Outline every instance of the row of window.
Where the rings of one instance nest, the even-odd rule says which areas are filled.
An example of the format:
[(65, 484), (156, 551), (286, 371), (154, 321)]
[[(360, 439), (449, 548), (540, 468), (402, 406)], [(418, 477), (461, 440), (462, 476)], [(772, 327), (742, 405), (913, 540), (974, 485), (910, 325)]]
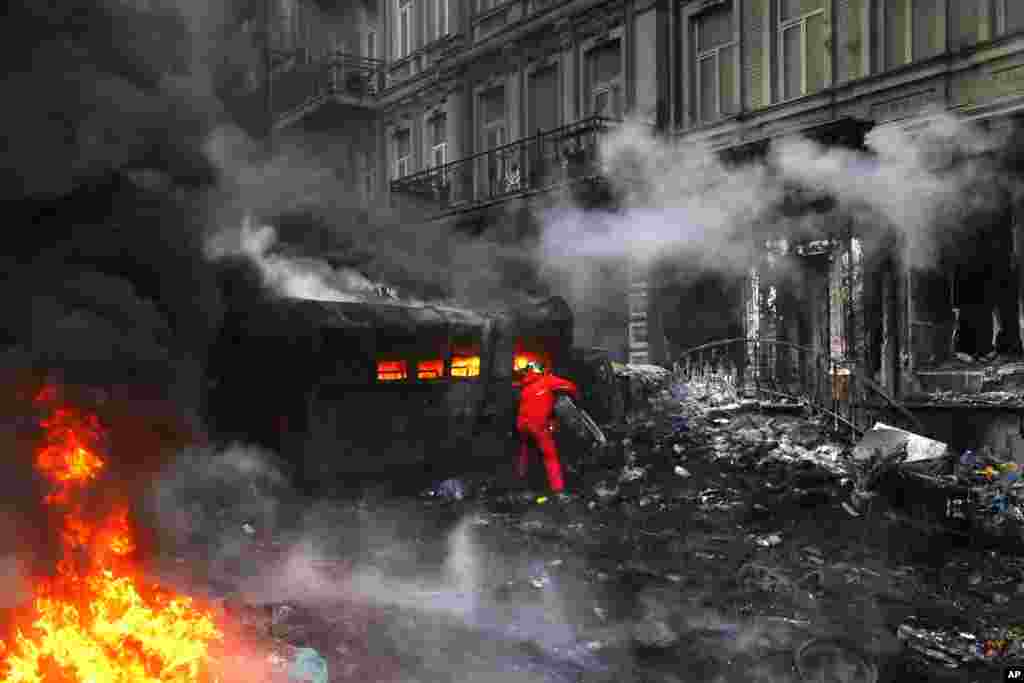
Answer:
[(397, 11), (395, 19), (395, 58), (401, 59), (411, 54), (413, 49), (415, 27), (422, 26), (424, 43), (429, 43), (448, 35), (451, 29), (449, 0), (398, 0)]
[[(692, 71), (687, 74), (692, 84), (693, 113), (699, 123), (711, 122), (738, 112), (739, 48), (735, 3), (726, 0), (696, 14), (688, 26), (693, 46), (687, 63), (692, 64)], [(776, 0), (775, 51), (778, 62), (778, 91), (781, 100), (788, 100), (814, 93), (826, 87), (831, 76), (828, 70), (830, 33), (827, 0)], [(882, 70), (890, 70), (915, 61), (937, 55), (943, 51), (942, 28), (945, 22), (943, 3), (932, 0), (882, 0), (872, 4), (870, 33), (881, 37), (873, 62)], [(1024, 29), (1024, 0), (950, 0), (955, 4), (956, 20), (976, 22), (982, 1), (991, 3), (989, 10), (996, 36)]]
[[(453, 356), (446, 368), (445, 360), (439, 359), (420, 360), (415, 362), (415, 377), (419, 380), (427, 380), (440, 379), (447, 377), (456, 378), (468, 378), (480, 376), (480, 356)], [(409, 379), (409, 369), (412, 364), (408, 360), (400, 359), (378, 360), (377, 365), (377, 380), (381, 382), (400, 381), (405, 381)]]
[[(382, 382), (409, 381), (410, 377), (410, 368), (415, 367), (415, 380), (429, 380), (449, 378), (471, 378), (480, 376), (481, 360), (479, 355), (453, 355), (448, 364), (442, 359), (423, 359), (412, 362), (406, 359), (383, 359), (377, 361), (377, 381)], [(550, 367), (551, 359), (550, 355), (542, 351), (518, 350), (513, 358), (513, 371), (518, 372), (524, 370), (529, 362), (538, 362), (544, 367)]]
[[(620, 119), (625, 110), (621, 39), (605, 41), (586, 52), (584, 79), (584, 86), (588, 94), (585, 115)], [(562, 121), (562, 81), (559, 62), (532, 71), (526, 78), (526, 119), (524, 129), (529, 135), (558, 128)], [(492, 150), (509, 142), (509, 114), (506, 87), (502, 84), (479, 93), (477, 105), (479, 125), (477, 144), (480, 151)], [(425, 139), (428, 152), (427, 166), (436, 168), (450, 161), (448, 150), (449, 119), (443, 114), (438, 114), (426, 121)], [(394, 178), (400, 178), (413, 172), (412, 133), (411, 128), (401, 128), (394, 133)]]

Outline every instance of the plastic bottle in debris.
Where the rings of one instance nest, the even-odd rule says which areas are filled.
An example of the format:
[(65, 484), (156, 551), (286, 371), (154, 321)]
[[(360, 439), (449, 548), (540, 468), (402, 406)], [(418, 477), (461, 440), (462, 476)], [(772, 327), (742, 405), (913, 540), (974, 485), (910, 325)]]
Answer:
[(329, 679), (327, 662), (314, 648), (302, 648), (297, 651), (288, 673), (290, 681), (297, 683), (328, 683)]
[(976, 466), (976, 458), (973, 450), (965, 450), (959, 458), (957, 472), (957, 477), (961, 479), (968, 479), (973, 472)]

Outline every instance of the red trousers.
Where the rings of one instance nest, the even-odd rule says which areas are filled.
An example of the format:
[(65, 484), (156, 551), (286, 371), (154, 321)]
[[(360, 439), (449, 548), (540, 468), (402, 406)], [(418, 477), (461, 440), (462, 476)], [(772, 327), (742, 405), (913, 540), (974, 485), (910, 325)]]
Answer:
[(563, 476), (556, 444), (548, 424), (542, 425), (521, 421), (516, 424), (520, 434), (521, 443), (517, 472), (520, 479), (525, 478), (529, 462), (531, 441), (536, 445), (542, 455), (551, 490), (555, 492), (562, 492), (564, 488)]

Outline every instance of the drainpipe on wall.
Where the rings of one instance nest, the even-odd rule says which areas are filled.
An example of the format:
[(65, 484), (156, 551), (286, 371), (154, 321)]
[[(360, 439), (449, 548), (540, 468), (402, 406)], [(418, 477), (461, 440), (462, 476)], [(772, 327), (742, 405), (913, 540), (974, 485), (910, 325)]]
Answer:
[(273, 152), (274, 115), (272, 101), (272, 73), (273, 67), (272, 60), (271, 27), (272, 16), (271, 11), (271, 0), (264, 0), (263, 6), (264, 16), (263, 56), (265, 73), (265, 85), (264, 89), (266, 125), (266, 142), (268, 154)]

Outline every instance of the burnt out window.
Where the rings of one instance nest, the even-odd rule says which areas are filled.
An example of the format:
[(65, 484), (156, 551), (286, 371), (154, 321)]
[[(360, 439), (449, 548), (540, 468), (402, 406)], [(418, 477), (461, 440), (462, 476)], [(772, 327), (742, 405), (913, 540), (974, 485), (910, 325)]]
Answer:
[(529, 362), (539, 362), (545, 369), (552, 370), (552, 357), (546, 346), (541, 339), (522, 339), (516, 343), (513, 359), (513, 370), (517, 372), (523, 370)]
[(421, 360), (417, 362), (417, 379), (421, 380), (440, 379), (444, 377), (444, 360), (439, 358), (437, 359)]
[(623, 110), (623, 98), (621, 40), (612, 40), (595, 47), (587, 53), (587, 58), (590, 95), (590, 115), (614, 118), (620, 118)]
[(455, 340), (452, 346), (450, 375), (454, 378), (467, 378), (478, 377), (480, 373), (481, 361), (480, 355), (481, 351), (479, 341), (469, 338)]
[(379, 382), (398, 381), (405, 381), (408, 377), (408, 364), (406, 360), (392, 359), (378, 360), (377, 365), (377, 378)]

